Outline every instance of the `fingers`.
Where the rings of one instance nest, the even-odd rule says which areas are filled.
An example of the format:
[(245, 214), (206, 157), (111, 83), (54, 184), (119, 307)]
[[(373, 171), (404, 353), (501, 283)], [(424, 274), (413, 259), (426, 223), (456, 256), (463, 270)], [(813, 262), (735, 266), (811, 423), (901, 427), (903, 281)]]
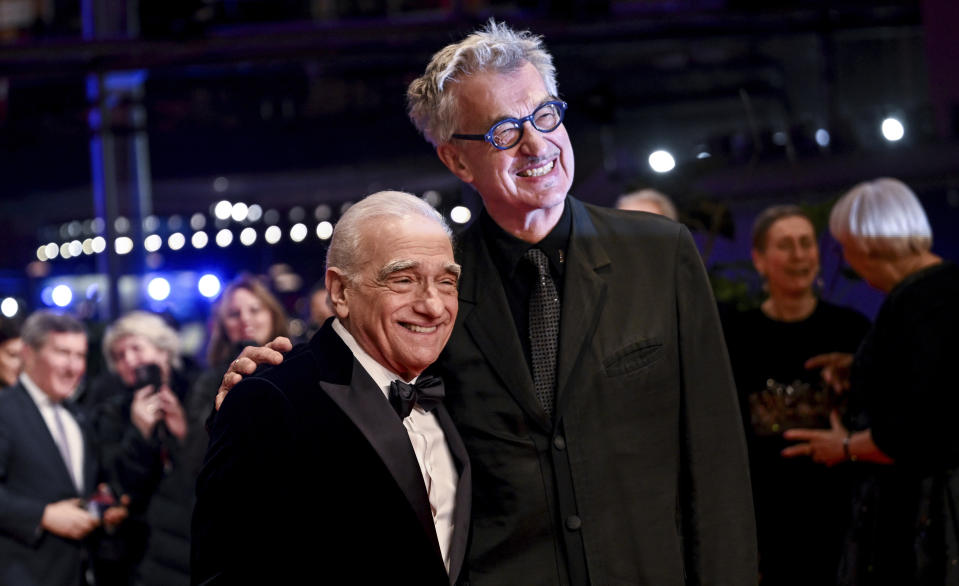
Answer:
[(289, 352), (292, 348), (292, 343), (288, 337), (278, 336), (274, 340), (270, 342), (265, 346), (278, 352)]
[(787, 447), (780, 452), (781, 456), (788, 458), (800, 457), (813, 455), (812, 446), (808, 442)]
[(833, 409), (830, 413), (830, 423), (832, 430), (842, 432), (844, 435), (847, 431), (843, 424), (840, 416), (837, 410)]
[(799, 428), (792, 429), (789, 429), (783, 432), (783, 437), (788, 440), (811, 441), (821, 437), (824, 432), (818, 430)]
[[(269, 346), (248, 346), (242, 351), (240, 355), (232, 364), (230, 370), (246, 375), (252, 374), (260, 364), (267, 364), (276, 365), (281, 363), (283, 359), (282, 353)], [(284, 338), (278, 338), (270, 343), (283, 345), (279, 340), (285, 340), (288, 346), (289, 341)]]
[(836, 357), (841, 353), (834, 352), (832, 353), (819, 354), (808, 359), (804, 364), (806, 369), (814, 369), (819, 368), (833, 364), (836, 360)]

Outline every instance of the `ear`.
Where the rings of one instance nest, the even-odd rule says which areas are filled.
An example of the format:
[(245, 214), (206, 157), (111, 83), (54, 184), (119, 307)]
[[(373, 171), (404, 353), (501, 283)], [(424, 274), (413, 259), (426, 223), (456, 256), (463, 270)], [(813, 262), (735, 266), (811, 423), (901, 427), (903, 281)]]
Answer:
[(438, 146), (436, 150), (438, 156), (445, 166), (459, 178), (464, 182), (470, 184), (473, 182), (473, 174), (462, 153), (458, 148), (447, 142)]
[(347, 277), (339, 268), (331, 267), (327, 269), (325, 280), (325, 285), (328, 292), (328, 303), (332, 306), (335, 316), (341, 320), (347, 319), (349, 315), (349, 311), (347, 295)]
[(756, 270), (761, 276), (765, 277), (765, 262), (764, 255), (755, 249), (753, 248), (751, 251), (751, 256), (753, 264)]

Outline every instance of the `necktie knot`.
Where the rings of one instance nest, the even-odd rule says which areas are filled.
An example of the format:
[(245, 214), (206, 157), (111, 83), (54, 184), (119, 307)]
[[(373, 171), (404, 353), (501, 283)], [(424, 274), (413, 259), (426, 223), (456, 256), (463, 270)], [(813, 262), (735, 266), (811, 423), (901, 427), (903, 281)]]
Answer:
[(415, 404), (428, 413), (440, 403), (445, 395), (442, 379), (434, 376), (422, 376), (415, 383), (411, 384), (398, 380), (390, 382), (389, 401), (401, 420), (406, 418), (411, 412)]

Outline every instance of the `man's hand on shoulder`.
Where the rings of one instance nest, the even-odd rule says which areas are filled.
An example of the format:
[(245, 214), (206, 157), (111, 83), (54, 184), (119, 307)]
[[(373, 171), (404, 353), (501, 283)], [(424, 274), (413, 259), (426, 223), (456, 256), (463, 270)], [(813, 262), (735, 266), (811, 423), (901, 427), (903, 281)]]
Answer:
[(257, 347), (251, 346), (244, 348), (240, 355), (232, 362), (228, 370), (224, 375), (215, 400), (215, 409), (219, 409), (228, 392), (246, 376), (254, 373), (258, 366), (263, 364), (278, 365), (283, 361), (283, 353), (292, 350), (292, 342), (287, 337), (277, 337), (266, 345)]

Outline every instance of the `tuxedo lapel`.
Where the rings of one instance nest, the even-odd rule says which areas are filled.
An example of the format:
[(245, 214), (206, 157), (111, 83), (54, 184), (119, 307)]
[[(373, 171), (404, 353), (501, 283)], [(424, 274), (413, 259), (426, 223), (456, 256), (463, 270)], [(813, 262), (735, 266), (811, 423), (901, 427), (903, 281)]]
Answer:
[(454, 529), (449, 552), (450, 561), (449, 572), (451, 583), (454, 583), (462, 567), (466, 552), (471, 512), (471, 493), (472, 483), (470, 462), (465, 446), (444, 406), (440, 405), (433, 411), (444, 433), (446, 440), (455, 462), (458, 475), (453, 522)]
[(570, 377), (575, 373), (585, 351), (590, 345), (606, 301), (606, 282), (597, 272), (611, 263), (586, 209), (580, 201), (568, 196), (566, 201), (571, 207), (573, 225), (571, 233), (564, 280), (556, 390), (557, 394), (557, 419), (564, 411), (574, 390), (570, 384)]
[[(60, 484), (71, 487), (71, 492), (76, 494), (77, 490), (71, 474), (67, 467), (59, 448), (50, 432), (45, 420), (29, 393), (21, 384), (17, 384), (13, 390), (19, 394), (22, 414), (26, 420), (24, 425), (32, 437), (31, 443), (37, 447), (37, 459), (45, 463), (53, 472)], [(90, 442), (84, 441), (85, 447)]]
[[(469, 231), (469, 238), (464, 241), (461, 264), (467, 268), (462, 275), (459, 312), (462, 323), (490, 366), (503, 381), (505, 387), (529, 417), (547, 431), (551, 429), (552, 423), (536, 398), (531, 377), (520, 341), (513, 325), (512, 315), (500, 277), (495, 267), (477, 222)], [(504, 335), (504, 329), (512, 333)]]
[(410, 504), (424, 531), (433, 543), (437, 555), (441, 556), (430, 507), (422, 475), (407, 433), (395, 412), (373, 380), (357, 361), (353, 359), (353, 371), (350, 385), (344, 385), (321, 381), (319, 385), (351, 420), (369, 442), (391, 474)]

